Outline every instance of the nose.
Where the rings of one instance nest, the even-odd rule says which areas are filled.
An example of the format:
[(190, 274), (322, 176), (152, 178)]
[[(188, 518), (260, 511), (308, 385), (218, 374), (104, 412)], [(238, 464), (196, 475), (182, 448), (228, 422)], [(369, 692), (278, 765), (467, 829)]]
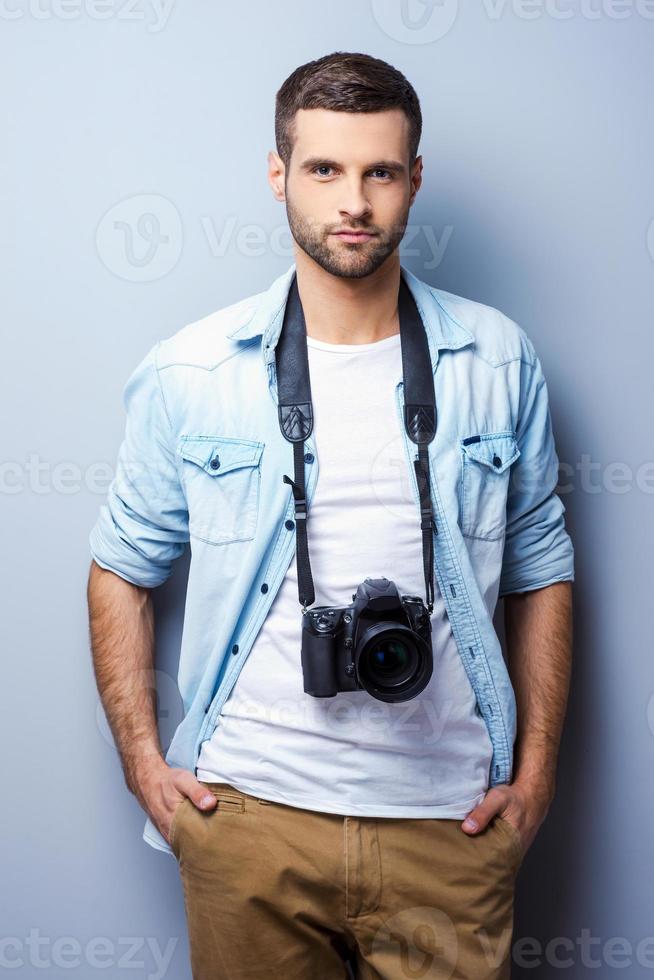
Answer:
[(349, 218), (355, 221), (368, 217), (371, 213), (372, 209), (370, 203), (365, 196), (363, 181), (356, 179), (352, 179), (347, 185), (344, 190), (345, 196), (339, 208), (339, 212), (342, 217)]

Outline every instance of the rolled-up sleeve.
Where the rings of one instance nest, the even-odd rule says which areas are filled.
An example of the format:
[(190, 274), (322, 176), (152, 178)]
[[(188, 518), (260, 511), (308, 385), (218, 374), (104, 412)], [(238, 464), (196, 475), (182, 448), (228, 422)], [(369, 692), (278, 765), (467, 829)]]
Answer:
[(516, 434), (520, 455), (512, 467), (507, 502), (507, 523), (499, 595), (538, 589), (560, 581), (574, 581), (574, 558), (572, 541), (566, 529), (564, 518), (565, 507), (555, 490), (558, 480), (558, 457), (555, 448), (546, 383), (540, 362), (529, 340), (524, 337), (530, 357), (521, 363), (521, 387)]
[(173, 561), (181, 555), (189, 539), (187, 505), (180, 479), (172, 429), (161, 386), (156, 357), (159, 344), (155, 344), (130, 376), (123, 390), (123, 400), (127, 415), (124, 437), (119, 449), (115, 475), (109, 487), (106, 503), (102, 504), (99, 517), (89, 536), (91, 554), (95, 561), (135, 585), (152, 588), (161, 584), (170, 576)]

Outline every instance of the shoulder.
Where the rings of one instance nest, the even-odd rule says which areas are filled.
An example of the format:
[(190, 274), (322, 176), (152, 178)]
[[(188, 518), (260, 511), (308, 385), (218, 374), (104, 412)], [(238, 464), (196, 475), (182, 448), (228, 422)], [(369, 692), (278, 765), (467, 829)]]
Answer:
[(176, 365), (193, 366), (210, 370), (214, 368), (224, 360), (243, 348), (230, 338), (229, 334), (250, 321), (254, 315), (266, 291), (251, 295), (219, 309), (182, 327), (170, 337), (160, 340), (156, 347), (156, 363), (159, 370)]
[(494, 367), (498, 367), (512, 361), (521, 361), (532, 366), (536, 363), (537, 357), (533, 344), (523, 327), (501, 310), (489, 305), (434, 287), (429, 288), (446, 316), (472, 335), (473, 343), (473, 353)]

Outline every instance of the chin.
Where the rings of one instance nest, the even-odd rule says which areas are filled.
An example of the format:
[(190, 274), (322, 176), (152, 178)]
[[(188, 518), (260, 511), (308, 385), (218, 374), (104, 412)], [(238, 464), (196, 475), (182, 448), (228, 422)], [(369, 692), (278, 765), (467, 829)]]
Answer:
[[(382, 262), (370, 256), (357, 251), (352, 254), (332, 254), (325, 264), (321, 263), (326, 270), (342, 278), (364, 278), (374, 272)], [(348, 246), (353, 249), (358, 249), (362, 246)]]

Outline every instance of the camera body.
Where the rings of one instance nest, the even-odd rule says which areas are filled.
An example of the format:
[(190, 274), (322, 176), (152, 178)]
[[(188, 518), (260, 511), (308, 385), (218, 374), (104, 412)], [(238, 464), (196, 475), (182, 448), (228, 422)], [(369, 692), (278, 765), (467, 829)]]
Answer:
[(420, 596), (400, 595), (395, 584), (386, 578), (367, 578), (359, 585), (350, 605), (343, 607), (318, 606), (305, 610), (303, 618), (301, 657), (305, 693), (321, 698), (334, 696), (340, 692), (363, 689), (380, 701), (393, 703), (409, 700), (422, 691), (431, 678), (433, 667), (431, 636), (431, 618)]

